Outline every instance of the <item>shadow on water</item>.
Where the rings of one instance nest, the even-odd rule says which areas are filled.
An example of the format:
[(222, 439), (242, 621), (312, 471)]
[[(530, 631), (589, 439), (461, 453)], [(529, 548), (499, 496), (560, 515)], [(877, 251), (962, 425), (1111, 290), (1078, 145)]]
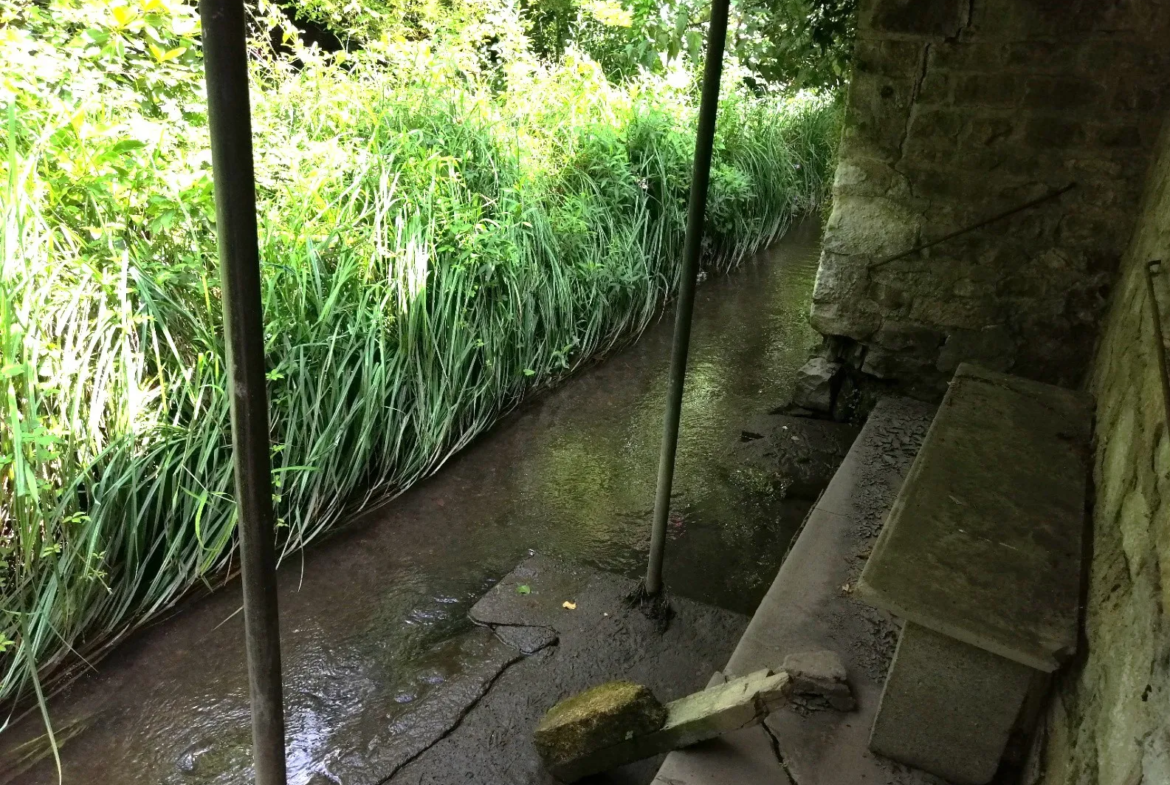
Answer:
[[(426, 482), (281, 569), (281, 604), (291, 783), (319, 785), (341, 781), (330, 772), (342, 757), (353, 761), (389, 730), (420, 732), (410, 716), (429, 694), (476, 661), (483, 638), (470, 633), (466, 612), (474, 601), (531, 550), (631, 576), (641, 575), (646, 557), (673, 319), (669, 314), (634, 345), (515, 413)], [(794, 377), (816, 339), (806, 320), (820, 243), (815, 227), (804, 225), (735, 274), (705, 283), (698, 292), (665, 575), (670, 592), (749, 614), (760, 600), (809, 503), (775, 498), (738, 479), (733, 447), (746, 420), (788, 400)], [(62, 750), (66, 784), (242, 785), (250, 780), (250, 731), (238, 586), (231, 586), (138, 636), (53, 702), (53, 717), (74, 736)], [(56, 782), (53, 763), (44, 760), (33, 769), (5, 782)], [(38, 731), (30, 724), (5, 732), (0, 755), (11, 767), (12, 745)]]

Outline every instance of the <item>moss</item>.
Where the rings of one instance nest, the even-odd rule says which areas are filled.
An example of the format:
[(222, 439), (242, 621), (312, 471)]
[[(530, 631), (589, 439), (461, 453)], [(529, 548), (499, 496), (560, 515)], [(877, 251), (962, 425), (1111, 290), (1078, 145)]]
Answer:
[(666, 710), (647, 687), (627, 681), (611, 681), (560, 701), (548, 711), (534, 732), (535, 747), (548, 765), (574, 760), (591, 752), (661, 728), (666, 718)]

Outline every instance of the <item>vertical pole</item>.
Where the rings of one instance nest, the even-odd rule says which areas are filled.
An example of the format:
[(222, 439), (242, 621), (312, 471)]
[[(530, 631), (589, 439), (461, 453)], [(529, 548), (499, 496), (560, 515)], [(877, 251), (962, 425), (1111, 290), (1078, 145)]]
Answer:
[(709, 27), (686, 229), (680, 287), (672, 351), (668, 394), (659, 466), (649, 561), (645, 585), (646, 595), (655, 596), (662, 591), (662, 567), (676, 455), (682, 401), (689, 346), (694, 298), (702, 242), (727, 25), (729, 0), (713, 0)]
[(218, 244), (231, 411), (233, 452), (240, 541), (246, 645), (252, 709), (254, 772), (256, 785), (286, 785), (286, 769), (272, 495), (266, 374), (247, 67), (244, 0), (200, 0), (216, 210)]

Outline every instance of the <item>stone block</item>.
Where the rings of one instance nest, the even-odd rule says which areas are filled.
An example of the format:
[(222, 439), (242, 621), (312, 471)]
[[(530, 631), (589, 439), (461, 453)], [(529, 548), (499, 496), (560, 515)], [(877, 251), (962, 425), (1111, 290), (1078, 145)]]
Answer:
[(967, 127), (967, 132), (963, 140), (965, 147), (986, 147), (1000, 145), (1012, 139), (1018, 124), (1014, 114), (999, 116), (989, 116), (982, 114), (971, 119)]
[(924, 45), (915, 41), (879, 40), (858, 40), (854, 54), (854, 67), (858, 72), (897, 78), (912, 78), (919, 70)]
[(1138, 125), (1133, 123), (1114, 124), (1104, 125), (1097, 128), (1094, 135), (1095, 141), (1100, 146), (1110, 148), (1140, 148), (1143, 144), (1143, 137), (1142, 132)]
[(811, 710), (830, 708), (840, 711), (853, 711), (857, 705), (848, 683), (846, 670), (841, 658), (836, 652), (823, 650), (790, 654), (784, 660), (782, 668), (792, 679), (792, 699), (794, 703)]
[(900, 252), (913, 247), (918, 240), (922, 217), (895, 200), (884, 198), (863, 198), (853, 197), (837, 201), (826, 227), (824, 246), (826, 251), (847, 255), (867, 255), (875, 258)]
[(810, 314), (810, 325), (823, 335), (845, 336), (859, 341), (867, 339), (880, 326), (882, 318), (880, 308), (873, 300), (865, 299), (844, 303), (832, 302), (819, 302), (814, 299)]
[(834, 179), (834, 193), (839, 196), (855, 196), (878, 197), (896, 194), (908, 197), (908, 188), (904, 177), (886, 163), (869, 159), (861, 158), (839, 163)]
[(1158, 86), (1152, 86), (1137, 84), (1130, 82), (1123, 82), (1116, 90), (1111, 106), (1116, 111), (1147, 113), (1158, 112), (1170, 104), (1170, 84)]
[(928, 325), (902, 321), (886, 320), (883, 325), (873, 336), (873, 343), (884, 348), (901, 353), (908, 353), (933, 359), (945, 339), (943, 333)]
[(918, 105), (949, 105), (952, 100), (952, 87), (955, 79), (950, 73), (935, 69), (926, 72), (920, 83), (917, 99)]
[(668, 713), (646, 686), (626, 681), (613, 681), (561, 700), (547, 712), (534, 731), (534, 744), (542, 759), (554, 767), (566, 761), (575, 761), (597, 749), (611, 747), (632, 737), (652, 733), (663, 726)]
[(968, 11), (966, 0), (936, 0), (926, 3), (909, 0), (876, 0), (863, 6), (863, 18), (860, 29), (871, 29), (878, 32), (917, 35), (928, 37), (947, 38), (956, 36), (963, 25)]
[(991, 70), (1003, 59), (1004, 45), (998, 42), (970, 42), (957, 40), (932, 44), (931, 48), (928, 69), (941, 69), (949, 71), (976, 71), (985, 72)]
[(1087, 139), (1085, 123), (1080, 120), (1070, 120), (1059, 117), (1047, 116), (1037, 116), (1028, 120), (1025, 127), (1025, 142), (1031, 146), (1045, 148), (1063, 148), (1083, 145)]
[(1008, 73), (992, 73), (967, 75), (957, 80), (954, 87), (953, 100), (956, 105), (966, 106), (1011, 107), (1018, 104), (1024, 92), (1024, 81), (1019, 75)]
[(905, 623), (887, 680), (870, 740), (870, 749), (900, 762), (923, 769), (959, 785), (985, 785), (994, 776), (1019, 711), (1023, 705), (1034, 672), (1031, 668), (909, 622)]
[(1103, 90), (1099, 84), (1087, 79), (1042, 76), (1029, 78), (1024, 91), (1024, 103), (1031, 108), (1067, 111), (1084, 110), (1101, 101)]
[(814, 357), (798, 370), (793, 396), (793, 404), (816, 412), (831, 413), (840, 378), (841, 363), (827, 361), (824, 357)]
[(1070, 46), (1067, 40), (1033, 40), (1029, 41), (1013, 41), (1004, 47), (1004, 66), (1034, 74), (1052, 73), (1057, 74), (1065, 74), (1075, 70), (1082, 55), (1076, 46)]
[(914, 113), (910, 126), (910, 135), (916, 139), (929, 138), (941, 138), (951, 140), (949, 147), (953, 150), (960, 135), (964, 130), (968, 121), (969, 113), (953, 109), (923, 109)]
[(907, 382), (916, 382), (931, 374), (934, 362), (933, 358), (926, 358), (911, 354), (885, 349), (879, 346), (870, 346), (861, 367), (862, 372), (879, 379), (896, 380)]
[(940, 352), (936, 366), (938, 371), (949, 374), (954, 372), (962, 362), (975, 362), (991, 370), (1008, 371), (1015, 362), (1016, 350), (1016, 343), (1009, 331), (1004, 325), (986, 327), (981, 330), (955, 330), (950, 333)]

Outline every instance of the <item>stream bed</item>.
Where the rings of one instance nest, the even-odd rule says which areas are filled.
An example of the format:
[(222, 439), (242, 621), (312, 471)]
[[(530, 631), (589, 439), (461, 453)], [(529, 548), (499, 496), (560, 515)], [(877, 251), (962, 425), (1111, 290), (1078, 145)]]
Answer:
[[(281, 571), (281, 607), (290, 784), (338, 783), (331, 762), (360, 753), (391, 726), (411, 734), (411, 716), (444, 684), (477, 665), (479, 643), (466, 614), (472, 603), (532, 552), (635, 578), (645, 569), (674, 314), (670, 312), (637, 342), (519, 409), (447, 464), (436, 476), (360, 518), (334, 537), (285, 562)], [(698, 291), (665, 568), (668, 592), (748, 615), (761, 599), (811, 501), (784, 497), (744, 465), (739, 447), (748, 424), (788, 401), (796, 372), (818, 338), (806, 321), (819, 252), (817, 228), (807, 223), (729, 276), (706, 281)], [(51, 704), (67, 785), (242, 785), (250, 781), (250, 726), (239, 587), (234, 583), (130, 639)], [(18, 764), (43, 728), (33, 717), (0, 735), (0, 783), (52, 783), (58, 779), (50, 757), (30, 767)]]

